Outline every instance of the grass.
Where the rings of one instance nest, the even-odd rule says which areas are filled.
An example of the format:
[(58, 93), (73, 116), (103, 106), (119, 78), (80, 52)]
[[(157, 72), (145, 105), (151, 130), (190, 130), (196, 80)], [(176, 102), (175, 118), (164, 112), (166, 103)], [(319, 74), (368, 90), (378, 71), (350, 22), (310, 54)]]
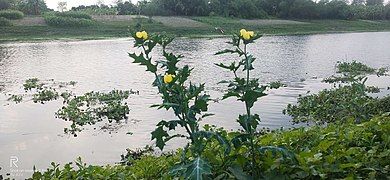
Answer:
[[(285, 35), (308, 34), (324, 33), (347, 32), (382, 31), (390, 31), (390, 21), (369, 21), (357, 20), (353, 21), (341, 20), (300, 20), (301, 23), (285, 23), (285, 21), (281, 23), (277, 22), (273, 23), (258, 21), (260, 23), (241, 21), (237, 19), (218, 17), (190, 17), (187, 23), (191, 22), (191, 19), (204, 26), (193, 25), (183, 26), (171, 26), (166, 23), (162, 23), (160, 18), (158, 23), (158, 21), (143, 18), (117, 21), (111, 20), (99, 20), (96, 25), (88, 27), (52, 27), (45, 25), (27, 25), (19, 24), (15, 26), (7, 27), (0, 27), (0, 41), (28, 41), (45, 40), (68, 39), (79, 39), (84, 40), (89, 39), (93, 39), (129, 37), (131, 31), (135, 31), (138, 23), (141, 24), (142, 28), (150, 32), (165, 32), (183, 37), (210, 37), (218, 35), (228, 35), (232, 32), (235, 32), (242, 28), (251, 29), (269, 35)], [(214, 29), (217, 27), (223, 29), (225, 33), (222, 34)]]

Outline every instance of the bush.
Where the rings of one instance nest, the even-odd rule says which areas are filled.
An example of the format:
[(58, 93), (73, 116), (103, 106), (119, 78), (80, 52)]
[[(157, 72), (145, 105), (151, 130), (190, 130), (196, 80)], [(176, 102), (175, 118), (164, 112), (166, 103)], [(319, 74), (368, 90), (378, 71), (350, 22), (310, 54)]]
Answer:
[(46, 22), (49, 26), (66, 27), (84, 27), (94, 25), (95, 23), (93, 20), (80, 18), (76, 18), (64, 17), (48, 15), (49, 16), (45, 16), (44, 18)]
[(6, 26), (10, 26), (13, 24), (10, 22), (11, 21), (3, 17), (0, 17), (0, 27)]
[(75, 18), (80, 19), (87, 19), (92, 20), (92, 18), (89, 14), (81, 12), (69, 11), (68, 12), (56, 13), (55, 14), (56, 16), (63, 17)]
[(24, 15), (21, 11), (11, 10), (3, 10), (1, 11), (0, 12), (0, 17), (2, 17), (12, 20), (17, 19), (21, 19), (25, 16)]

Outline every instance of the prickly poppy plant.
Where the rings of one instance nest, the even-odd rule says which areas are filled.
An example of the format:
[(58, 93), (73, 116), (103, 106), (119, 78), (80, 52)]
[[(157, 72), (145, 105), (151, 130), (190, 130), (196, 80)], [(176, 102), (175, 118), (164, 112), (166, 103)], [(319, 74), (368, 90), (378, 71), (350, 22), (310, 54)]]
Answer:
[[(226, 49), (215, 54), (218, 55), (229, 53), (238, 55), (240, 59), (239, 61), (233, 61), (230, 65), (221, 63), (216, 65), (233, 73), (234, 77), (232, 80), (223, 81), (220, 83), (227, 83), (229, 88), (222, 98), (224, 99), (234, 97), (239, 101), (244, 102), (246, 113), (239, 115), (237, 121), (245, 132), (238, 135), (232, 139), (232, 143), (236, 149), (241, 147), (250, 149), (250, 153), (248, 159), (252, 160), (247, 164), (245, 169), (251, 169), (250, 173), (253, 178), (260, 177), (258, 155), (267, 150), (287, 152), (283, 149), (276, 147), (259, 147), (256, 145), (255, 138), (260, 120), (260, 115), (253, 112), (251, 112), (255, 102), (260, 98), (267, 95), (266, 90), (273, 88), (279, 88), (280, 83), (272, 83), (264, 85), (260, 84), (258, 78), (251, 78), (251, 71), (254, 70), (253, 62), (257, 59), (247, 51), (247, 47), (262, 36), (246, 29), (241, 29), (239, 34), (233, 34), (232, 41), (227, 43), (232, 45), (233, 49)], [(245, 77), (239, 77), (239, 71), (245, 71)]]
[[(187, 178), (202, 179), (203, 176), (211, 173), (211, 168), (208, 162), (202, 158), (202, 153), (206, 147), (207, 141), (213, 139), (217, 139), (226, 149), (226, 153), (228, 153), (229, 145), (224, 138), (217, 133), (203, 130), (199, 125), (200, 120), (213, 114), (207, 113), (210, 97), (204, 91), (204, 84), (195, 84), (187, 80), (193, 69), (186, 65), (178, 68), (177, 63), (184, 57), (181, 55), (176, 55), (166, 50), (166, 48), (173, 40), (173, 38), (160, 34), (155, 34), (149, 35), (144, 31), (133, 34), (135, 41), (135, 47), (139, 48), (143, 51), (139, 54), (135, 53), (129, 53), (129, 56), (134, 59), (133, 63), (136, 63), (146, 67), (146, 71), (154, 74), (155, 78), (153, 86), (157, 87), (163, 103), (151, 106), (161, 109), (172, 110), (176, 117), (174, 120), (161, 120), (157, 125), (155, 130), (151, 133), (152, 139), (156, 141), (156, 146), (162, 150), (165, 146), (167, 142), (175, 138), (186, 138), (189, 142), (185, 149), (183, 157), (180, 163), (171, 171), (173, 176), (183, 176)], [(162, 46), (162, 55), (164, 59), (156, 61), (152, 58), (151, 53), (157, 45)], [(188, 151), (192, 155), (190, 159), (185, 156)], [(179, 133), (178, 128), (184, 129), (185, 133)]]

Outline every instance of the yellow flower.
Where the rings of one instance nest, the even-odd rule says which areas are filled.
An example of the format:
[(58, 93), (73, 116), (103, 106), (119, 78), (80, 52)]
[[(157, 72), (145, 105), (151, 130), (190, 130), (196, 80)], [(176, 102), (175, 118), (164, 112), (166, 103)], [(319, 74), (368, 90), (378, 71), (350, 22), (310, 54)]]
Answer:
[(245, 36), (243, 35), (247, 33), (248, 32), (244, 29), (241, 29), (240, 32), (240, 36)]
[(144, 40), (148, 39), (148, 35), (146, 31), (141, 31), (143, 32), (139, 31), (141, 32), (136, 32), (136, 37), (140, 39), (144, 39)]
[(168, 74), (164, 75), (164, 79), (163, 77), (164, 83), (166, 83), (167, 84), (173, 81), (174, 75)]
[(252, 38), (254, 36), (254, 32), (252, 31), (248, 31), (245, 29), (241, 29), (240, 31), (240, 35), (244, 40), (248, 40)]

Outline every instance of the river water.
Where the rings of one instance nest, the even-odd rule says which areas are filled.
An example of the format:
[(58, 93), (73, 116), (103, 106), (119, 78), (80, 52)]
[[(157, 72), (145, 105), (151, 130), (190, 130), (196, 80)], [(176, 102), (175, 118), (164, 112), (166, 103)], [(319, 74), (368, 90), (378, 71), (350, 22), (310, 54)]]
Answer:
[[(115, 39), (111, 40), (76, 41), (70, 42), (10, 43), (0, 44), (0, 166), (0, 175), (9, 172), (17, 179), (30, 176), (33, 165), (38, 169), (46, 169), (52, 161), (63, 164), (74, 160), (80, 156), (89, 164), (112, 164), (120, 160), (120, 154), (124, 153), (126, 148), (138, 148), (152, 144), (150, 133), (161, 119), (172, 118), (171, 113), (150, 108), (148, 106), (161, 102), (156, 90), (152, 85), (153, 75), (144, 71), (144, 67), (132, 63), (126, 53), (136, 51), (131, 39)], [(252, 74), (263, 82), (280, 81), (289, 86), (271, 91), (254, 106), (254, 112), (260, 113), (262, 121), (261, 126), (273, 129), (293, 127), (289, 117), (281, 113), (288, 103), (295, 103), (298, 95), (321, 90), (331, 86), (321, 83), (321, 79), (327, 77), (335, 72), (335, 62), (340, 61), (349, 61), (356, 60), (374, 67), (385, 67), (390, 65), (390, 32), (377, 32), (373, 33), (358, 33), (291, 36), (275, 36), (263, 37), (255, 44), (251, 45), (248, 49), (257, 59), (254, 64), (255, 70)], [(140, 91), (139, 95), (131, 95), (128, 101), (131, 109), (128, 121), (119, 125), (110, 133), (99, 130), (102, 125), (88, 126), (77, 138), (63, 134), (63, 128), (68, 127), (70, 123), (55, 118), (54, 114), (63, 103), (55, 101), (42, 105), (29, 102), (17, 104), (6, 101), (8, 94), (21, 93), (24, 80), (34, 77), (44, 80), (52, 79), (65, 82), (76, 81), (76, 85), (69, 90), (79, 94), (94, 90), (107, 92), (113, 89), (131, 89)], [(197, 83), (206, 82), (206, 91), (215, 99), (220, 98), (225, 87), (217, 82), (231, 77), (230, 73), (215, 66), (214, 63), (231, 61), (235, 57), (230, 55), (214, 56), (215, 52), (231, 47), (226, 42), (228, 38), (206, 39), (193, 39), (181, 38), (174, 41), (168, 50), (185, 55), (180, 65), (187, 64), (194, 68), (191, 80)], [(238, 129), (239, 125), (235, 120), (238, 114), (244, 112), (244, 105), (232, 99), (210, 104), (210, 111), (216, 115), (205, 119), (202, 124), (213, 124), (226, 129)], [(372, 78), (368, 81), (384, 89), (390, 85), (390, 78)], [(176, 149), (182, 143), (168, 144), (168, 149)], [(18, 159), (17, 166), (10, 164), (10, 159)], [(161, 57), (156, 52), (153, 57)], [(130, 131), (134, 135), (126, 135)]]

